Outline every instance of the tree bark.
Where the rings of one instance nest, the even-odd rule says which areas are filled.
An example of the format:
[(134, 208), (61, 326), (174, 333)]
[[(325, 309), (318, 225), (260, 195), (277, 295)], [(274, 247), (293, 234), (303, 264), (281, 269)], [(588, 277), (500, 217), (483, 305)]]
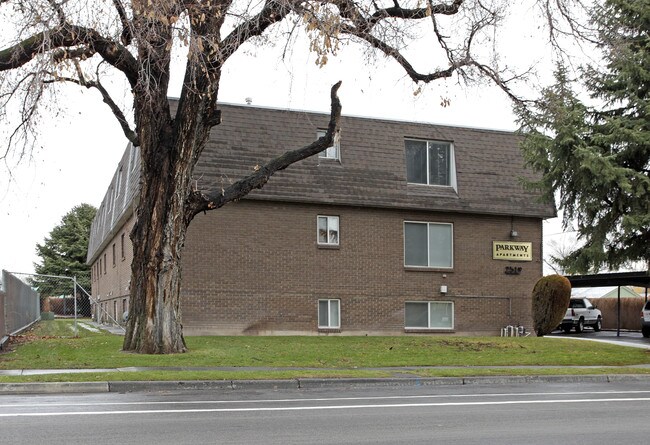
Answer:
[[(123, 349), (143, 353), (169, 353), (186, 352), (186, 347), (182, 332), (180, 306), (181, 254), (188, 225), (184, 212), (185, 201), (188, 194), (191, 175), (191, 157), (178, 155), (179, 149), (173, 138), (170, 121), (158, 128), (167, 129), (167, 134), (152, 148), (149, 140), (141, 146), (141, 173), (140, 194), (135, 224), (131, 234), (133, 248), (131, 292), (129, 316)], [(158, 125), (146, 125), (153, 128)]]

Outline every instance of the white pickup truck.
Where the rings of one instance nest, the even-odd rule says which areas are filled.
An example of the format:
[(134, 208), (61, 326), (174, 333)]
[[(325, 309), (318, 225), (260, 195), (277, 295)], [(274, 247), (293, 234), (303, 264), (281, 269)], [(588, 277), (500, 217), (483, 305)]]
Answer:
[(570, 303), (560, 327), (565, 333), (569, 333), (573, 327), (577, 333), (581, 333), (584, 329), (585, 326), (591, 326), (596, 332), (602, 330), (602, 315), (600, 310), (596, 309), (590, 301), (586, 298), (571, 298)]

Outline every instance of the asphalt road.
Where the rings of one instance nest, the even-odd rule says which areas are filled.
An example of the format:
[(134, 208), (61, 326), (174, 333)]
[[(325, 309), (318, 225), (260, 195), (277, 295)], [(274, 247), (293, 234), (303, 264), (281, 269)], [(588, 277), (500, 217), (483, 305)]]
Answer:
[(0, 444), (8, 444), (180, 444), (505, 444), (647, 444), (650, 440), (650, 423), (646, 420), (650, 407), (650, 383), (565, 384), (532, 384), (490, 387), (486, 385), (440, 386), (354, 390), (350, 388), (320, 390), (232, 391), (68, 395), (0, 396)]

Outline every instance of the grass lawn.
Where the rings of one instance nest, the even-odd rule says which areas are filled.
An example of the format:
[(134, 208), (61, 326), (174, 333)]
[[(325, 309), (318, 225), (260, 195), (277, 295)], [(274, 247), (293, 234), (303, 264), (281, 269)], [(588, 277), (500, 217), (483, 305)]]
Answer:
[[(240, 336), (186, 337), (189, 353), (172, 355), (144, 355), (121, 352), (122, 337), (104, 333), (94, 333), (80, 328), (78, 337), (72, 337), (72, 320), (42, 321), (12, 345), (12, 351), (0, 354), (0, 369), (28, 369), (160, 367), (165, 368), (246, 367), (286, 368), (277, 370), (250, 370), (220, 371), (170, 369), (143, 373), (129, 372), (19, 377), (0, 377), (0, 382), (16, 381), (153, 380), (233, 379), (323, 377), (387, 377), (391, 372), (367, 368), (418, 366), (450, 367), (487, 366), (493, 368), (429, 369), (413, 371), (417, 375), (428, 376), (511, 375), (570, 374), (625, 373), (650, 373), (650, 369), (611, 368), (607, 367), (650, 363), (650, 351), (593, 342), (532, 337), (517, 338), (429, 336), (363, 337), (329, 336), (247, 337)], [(513, 369), (507, 367), (533, 365), (552, 367), (539, 369)], [(555, 366), (594, 366), (589, 369), (551, 368)], [(289, 368), (317, 368), (308, 370), (297, 370)]]

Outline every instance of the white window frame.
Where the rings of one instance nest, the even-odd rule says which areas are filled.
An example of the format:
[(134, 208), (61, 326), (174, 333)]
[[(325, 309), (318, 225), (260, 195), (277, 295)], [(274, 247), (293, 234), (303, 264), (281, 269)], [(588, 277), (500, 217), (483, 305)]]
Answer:
[[(330, 146), (318, 154), (319, 159), (330, 159), (340, 161), (340, 139), (335, 137), (332, 146)], [(317, 138), (324, 137), (328, 131), (325, 130), (317, 130)]]
[[(433, 269), (454, 269), (454, 230), (453, 223), (434, 222), (418, 221), (404, 221), (403, 225), (404, 251), (403, 255), (404, 267), (424, 268)], [(427, 266), (419, 265), (407, 264), (406, 259), (407, 258), (406, 251), (406, 224), (426, 224), (427, 228)], [(450, 265), (446, 266), (430, 265), (429, 262), (430, 257), (429, 248), (429, 239), (430, 235), (429, 228), (430, 225), (443, 225), (450, 226), (450, 238), (451, 243), (450, 248)]]
[[(418, 141), (427, 143), (426, 158), (426, 183), (417, 183), (407, 182), (409, 184), (413, 184), (434, 187), (452, 187), (457, 193), (456, 165), (455, 162), (455, 153), (454, 144), (449, 141), (430, 140), (426, 139), (409, 138), (405, 138), (404, 152), (405, 158), (405, 165), (408, 179), (408, 161), (406, 158), (406, 141)], [(449, 184), (430, 184), (430, 173), (429, 150), (429, 144), (447, 144), (449, 147)]]
[[(323, 246), (339, 246), (340, 240), (340, 220), (339, 216), (331, 215), (317, 215), (317, 241), (318, 245)], [(327, 230), (327, 242), (321, 242), (320, 238), (319, 227), (319, 222), (321, 218), (326, 218)], [(330, 234), (330, 221), (335, 219), (336, 221), (337, 229), (336, 233), (337, 233), (336, 241), (330, 241), (329, 232)]]
[[(341, 325), (341, 306), (340, 299), (318, 299), (318, 311), (317, 315), (318, 319), (318, 329), (340, 329)], [(321, 317), (320, 309), (321, 305), (321, 302), (327, 302), (327, 325), (321, 325), (320, 321)], [(331, 307), (334, 302), (336, 303), (337, 307), (336, 306), (338, 324), (334, 325), (332, 323), (331, 316)]]
[[(406, 301), (404, 307), (405, 312), (404, 317), (404, 321), (405, 329), (418, 330), (455, 330), (455, 306), (453, 301)], [(407, 326), (406, 321), (406, 304), (423, 304), (427, 302), (427, 327), (417, 326)], [(432, 310), (431, 312), (432, 305), (436, 305), (441, 304), (450, 305), (450, 326), (443, 327), (437, 326), (432, 326), (431, 319)]]

